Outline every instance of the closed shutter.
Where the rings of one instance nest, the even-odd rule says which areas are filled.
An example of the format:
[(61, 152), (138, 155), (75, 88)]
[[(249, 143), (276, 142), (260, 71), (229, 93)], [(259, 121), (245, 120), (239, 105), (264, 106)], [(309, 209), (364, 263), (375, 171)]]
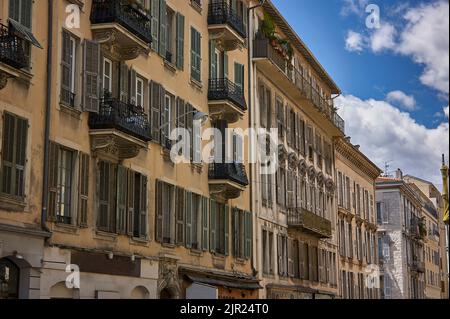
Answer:
[(135, 195), (136, 197), (135, 181), (136, 177), (134, 172), (130, 170), (128, 172), (128, 195), (127, 216), (127, 231), (129, 236), (133, 236), (134, 235), (135, 215), (135, 208), (137, 211), (140, 207), (135, 207)]
[(127, 200), (128, 176), (128, 172), (126, 168), (122, 166), (118, 166), (117, 179), (117, 212), (116, 210), (117, 216), (117, 232), (120, 234), (127, 234)]
[(278, 266), (278, 274), (281, 276), (283, 276), (283, 252), (282, 254), (283, 247), (282, 236), (278, 235), (277, 236), (277, 248)]
[(287, 242), (287, 254), (288, 266), (287, 273), (289, 277), (294, 277), (294, 253), (293, 249), (294, 247), (294, 243), (293, 239), (289, 238), (286, 238)]
[(318, 259), (318, 263), (319, 277), (319, 281), (320, 283), (324, 283), (323, 270), (323, 257), (322, 255), (323, 251), (321, 250), (319, 250)]
[(217, 60), (216, 49), (215, 42), (214, 40), (210, 40), (209, 43), (210, 63), (210, 79), (212, 79), (213, 80), (218, 78), (217, 65), (218, 61)]
[(154, 51), (158, 51), (159, 49), (159, 31), (160, 23), (159, 25), (160, 9), (160, 0), (151, 0), (151, 11), (152, 17), (151, 22), (152, 42), (151, 46)]
[(186, 247), (188, 248), (192, 248), (192, 241), (193, 235), (192, 231), (193, 227), (192, 223), (193, 219), (193, 195), (191, 192), (187, 192), (186, 195)]
[(100, 85), (99, 81), (100, 59), (100, 44), (93, 41), (85, 40), (84, 45), (84, 100), (83, 107), (84, 105), (84, 110), (89, 112), (98, 113), (99, 111)]
[(146, 238), (147, 236), (147, 205), (148, 183), (148, 179), (145, 175), (140, 175), (140, 206), (139, 233), (139, 237), (142, 238)]
[(162, 205), (163, 197), (162, 199), (163, 191), (163, 182), (157, 179), (156, 184), (156, 192), (155, 205), (156, 227), (156, 241), (160, 243), (163, 243), (163, 210)]
[(211, 199), (210, 204), (210, 249), (212, 253), (216, 252), (217, 242), (217, 202)]
[(234, 208), (232, 212), (232, 227), (233, 235), (232, 239), (233, 247), (233, 254), (235, 258), (241, 258), (240, 251), (239, 246), (240, 248), (240, 232), (239, 217), (240, 213), (239, 209), (235, 208)]
[(199, 82), (201, 82), (201, 37), (198, 31), (192, 27), (191, 28), (191, 77), (195, 80)]
[(160, 0), (160, 8), (159, 29), (160, 27), (159, 39), (160, 43), (159, 44), (159, 54), (165, 58), (166, 56), (166, 51), (167, 43), (166, 45), (167, 39), (167, 17), (166, 4), (166, 0)]
[(244, 87), (244, 66), (238, 63), (235, 63), (234, 66), (234, 68), (235, 84), (238, 89), (242, 91), (239, 93), (243, 93)]
[(79, 169), (79, 198), (78, 221), (78, 225), (81, 227), (88, 227), (88, 216), (87, 218), (88, 210), (89, 188), (89, 179), (90, 159), (89, 154), (81, 153), (80, 152)]
[(250, 259), (252, 258), (252, 254), (253, 246), (252, 248), (253, 242), (253, 216), (251, 212), (245, 212), (245, 232), (244, 236), (245, 240), (245, 259), (251, 260)]
[(21, 24), (30, 29), (32, 28), (32, 22), (31, 24), (32, 16), (32, 5), (33, 1), (31, 0), (22, 0), (21, 3)]
[(62, 30), (62, 46), (61, 69), (61, 91), (60, 96), (61, 102), (65, 104), (70, 105), (71, 99), (70, 92), (71, 94), (71, 79), (72, 73), (71, 62), (72, 48), (70, 38), (70, 34), (66, 30)]
[(209, 217), (209, 199), (205, 197), (202, 197), (202, 247), (203, 251), (208, 251), (209, 249), (209, 228), (210, 224)]
[(169, 115), (169, 111), (167, 107), (165, 97), (166, 93), (165, 89), (161, 86), (160, 87), (160, 134), (160, 143), (162, 146), (166, 146), (166, 142), (168, 139), (169, 122), (170, 120)]
[(125, 103), (129, 103), (129, 94), (131, 90), (130, 91), (129, 81), (130, 83), (129, 74), (129, 68), (126, 63), (123, 60), (120, 64), (120, 100)]
[(160, 128), (161, 124), (160, 109), (160, 104), (161, 100), (160, 95), (160, 85), (157, 83), (152, 81), (151, 84), (151, 110), (152, 136), (152, 140), (159, 143), (160, 139)]
[(176, 244), (182, 247), (185, 243), (185, 226), (186, 204), (186, 193), (184, 189), (176, 187)]
[(178, 13), (177, 14), (176, 18), (177, 38), (176, 43), (177, 45), (176, 50), (177, 54), (176, 65), (178, 69), (183, 70), (184, 68), (184, 42), (185, 22), (185, 18), (182, 14)]
[(189, 133), (190, 142), (189, 143), (189, 150), (185, 150), (190, 152), (189, 153), (189, 158), (192, 162), (194, 156), (193, 147), (193, 130), (194, 132), (193, 123), (193, 119), (194, 109), (192, 105), (188, 103), (187, 103), (185, 107), (186, 107), (186, 128)]
[(16, 0), (9, 0), (9, 18), (15, 20), (15, 21), (19, 21), (20, 17), (20, 2)]
[(55, 221), (56, 219), (57, 204), (58, 190), (58, 156), (59, 148), (57, 144), (53, 142), (50, 142), (49, 149), (49, 178), (48, 182), (49, 187), (48, 189), (49, 193), (48, 206), (48, 215), (47, 217), (49, 221)]
[(225, 205), (224, 218), (224, 252), (225, 256), (228, 256), (229, 254), (229, 237), (230, 227), (230, 209), (228, 205)]

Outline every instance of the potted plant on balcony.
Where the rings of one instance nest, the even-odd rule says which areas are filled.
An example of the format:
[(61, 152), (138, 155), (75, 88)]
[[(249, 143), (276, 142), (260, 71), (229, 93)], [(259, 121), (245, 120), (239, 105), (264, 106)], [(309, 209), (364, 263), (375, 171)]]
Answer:
[(264, 36), (271, 41), (271, 44), (274, 45), (276, 41), (275, 30), (275, 24), (272, 18), (268, 13), (264, 13), (264, 19), (262, 23), (261, 29)]
[(427, 235), (427, 231), (425, 223), (425, 218), (423, 217), (421, 218), (420, 218), (418, 222), (419, 232), (420, 238), (425, 239)]

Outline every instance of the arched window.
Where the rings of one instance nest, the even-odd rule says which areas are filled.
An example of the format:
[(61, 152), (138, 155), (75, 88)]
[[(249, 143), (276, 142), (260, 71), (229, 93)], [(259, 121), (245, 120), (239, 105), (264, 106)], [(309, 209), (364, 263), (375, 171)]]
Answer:
[(7, 259), (0, 259), (0, 299), (19, 299), (19, 268), (13, 263)]

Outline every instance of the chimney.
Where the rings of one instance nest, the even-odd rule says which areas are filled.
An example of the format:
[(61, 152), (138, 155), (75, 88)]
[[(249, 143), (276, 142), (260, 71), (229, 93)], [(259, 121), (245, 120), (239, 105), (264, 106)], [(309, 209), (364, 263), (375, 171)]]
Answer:
[(403, 180), (403, 173), (401, 169), (399, 169), (401, 168), (397, 169), (396, 174), (396, 179), (401, 180)]

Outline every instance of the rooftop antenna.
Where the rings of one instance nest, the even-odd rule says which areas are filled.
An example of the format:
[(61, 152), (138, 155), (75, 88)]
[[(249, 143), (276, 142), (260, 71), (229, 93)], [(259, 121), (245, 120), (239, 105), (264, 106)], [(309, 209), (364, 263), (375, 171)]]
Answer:
[(390, 177), (391, 175), (389, 174), (390, 164), (390, 163), (394, 161), (386, 161), (385, 164), (384, 173), (383, 177)]

